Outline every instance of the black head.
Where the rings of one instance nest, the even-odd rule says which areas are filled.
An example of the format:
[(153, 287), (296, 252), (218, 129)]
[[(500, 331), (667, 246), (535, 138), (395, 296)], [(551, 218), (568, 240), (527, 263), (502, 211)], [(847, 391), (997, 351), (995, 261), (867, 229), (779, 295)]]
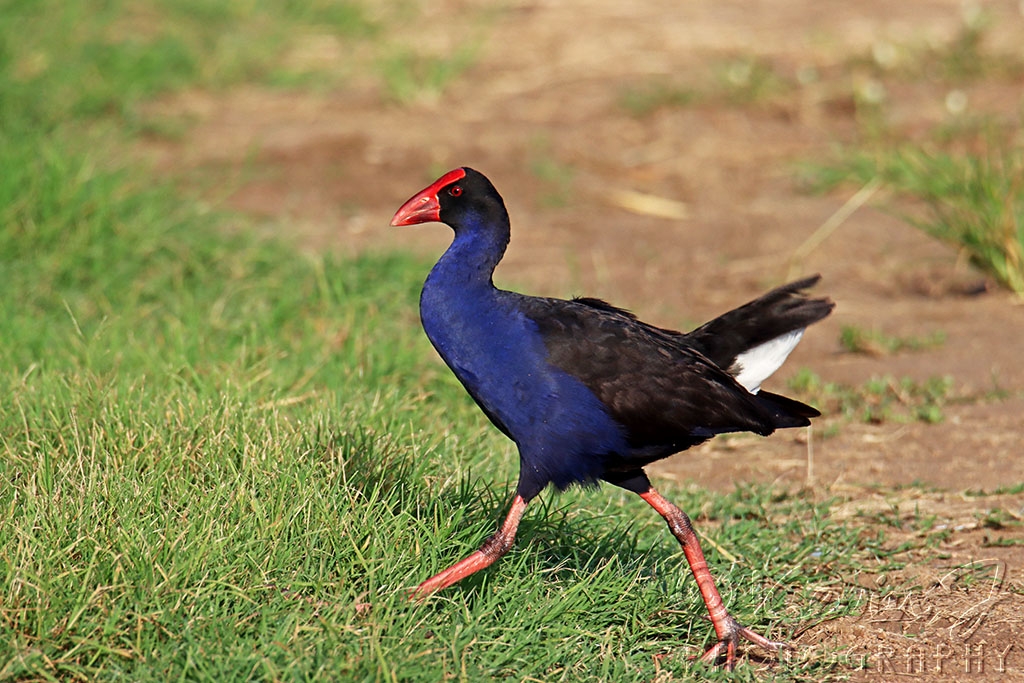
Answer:
[(491, 224), (495, 221), (507, 224), (507, 214), (502, 198), (494, 187), (484, 175), (468, 167), (461, 167), (448, 172), (404, 203), (391, 220), (391, 226), (404, 226), (436, 221), (445, 223), (457, 231), (470, 225)]

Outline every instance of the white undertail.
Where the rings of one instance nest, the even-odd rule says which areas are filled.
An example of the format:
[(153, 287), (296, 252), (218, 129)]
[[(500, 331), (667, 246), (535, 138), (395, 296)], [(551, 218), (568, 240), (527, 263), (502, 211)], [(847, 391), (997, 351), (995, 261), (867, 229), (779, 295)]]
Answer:
[(801, 328), (779, 336), (739, 354), (736, 358), (729, 370), (736, 380), (740, 384), (752, 393), (756, 393), (760, 390), (762, 382), (770, 376), (782, 365), (803, 336), (805, 329)]

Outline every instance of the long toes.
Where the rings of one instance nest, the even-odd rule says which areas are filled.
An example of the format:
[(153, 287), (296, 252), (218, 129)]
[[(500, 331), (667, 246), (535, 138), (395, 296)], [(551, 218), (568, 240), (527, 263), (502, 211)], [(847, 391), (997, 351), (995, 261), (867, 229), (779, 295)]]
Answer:
[(706, 664), (712, 665), (716, 664), (724, 651), (725, 657), (724, 669), (731, 672), (735, 667), (736, 657), (736, 642), (733, 638), (720, 641), (711, 647), (700, 657), (700, 661)]
[(783, 641), (771, 641), (750, 629), (746, 627), (739, 627), (738, 634), (747, 640), (770, 652), (777, 652), (781, 649), (786, 648), (792, 648), (792, 645)]
[(786, 642), (769, 640), (749, 628), (741, 626), (737, 623), (723, 638), (713, 645), (700, 657), (700, 662), (714, 666), (723, 655), (725, 655), (724, 668), (729, 671), (734, 669), (736, 662), (737, 647), (741, 638), (753, 643), (766, 651), (774, 653), (784, 648), (793, 648), (794, 646)]
[(712, 646), (700, 657), (700, 661), (706, 664), (715, 664), (722, 653), (728, 646), (725, 641), (720, 641)]

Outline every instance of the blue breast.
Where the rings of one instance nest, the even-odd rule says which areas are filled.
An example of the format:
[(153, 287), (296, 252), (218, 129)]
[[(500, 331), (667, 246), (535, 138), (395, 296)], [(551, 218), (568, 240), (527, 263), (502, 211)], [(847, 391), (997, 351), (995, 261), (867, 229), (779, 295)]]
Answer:
[(515, 298), (487, 283), (479, 284), (462, 276), (448, 279), (443, 258), (427, 278), (421, 297), (421, 317), (425, 332), (438, 352), (494, 424), (518, 444), (521, 460), (520, 491), (534, 495), (551, 482), (562, 490), (574, 483), (594, 483), (602, 474), (609, 455), (627, 453), (626, 437), (599, 400), (580, 380), (547, 363), (547, 351), (537, 326), (515, 307)]

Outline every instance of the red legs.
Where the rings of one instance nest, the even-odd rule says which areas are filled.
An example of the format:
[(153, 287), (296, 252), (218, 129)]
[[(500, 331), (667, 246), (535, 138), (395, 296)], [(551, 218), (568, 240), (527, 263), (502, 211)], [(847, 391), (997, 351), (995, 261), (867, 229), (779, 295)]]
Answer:
[(506, 553), (513, 544), (519, 523), (524, 513), (527, 502), (518, 494), (514, 499), (510, 510), (504, 522), (497, 532), (487, 539), (477, 551), (452, 566), (421, 583), (413, 592), (412, 597), (421, 598), (435, 591), (445, 588), (474, 573), (489, 566)]
[(690, 520), (684, 512), (659, 494), (656, 490), (651, 488), (639, 495), (665, 518), (671, 531), (680, 543), (704, 601), (719, 640), (700, 659), (706, 663), (714, 663), (724, 653), (726, 657), (725, 668), (731, 671), (735, 665), (737, 645), (742, 637), (773, 653), (788, 645), (786, 643), (770, 641), (748, 628), (742, 626), (729, 614), (716, 587)]
[[(737, 645), (743, 638), (773, 653), (788, 644), (770, 641), (750, 629), (739, 624), (728, 612), (715, 585), (697, 537), (686, 514), (651, 487), (639, 495), (665, 518), (671, 531), (680, 543), (707, 608), (719, 641), (700, 658), (706, 663), (715, 663), (722, 654), (726, 656), (725, 668), (730, 671), (735, 667)], [(522, 496), (517, 495), (505, 520), (497, 532), (487, 539), (476, 552), (420, 584), (412, 593), (413, 598), (420, 599), (431, 593), (449, 586), (470, 575), (491, 565), (511, 548), (527, 503)]]

